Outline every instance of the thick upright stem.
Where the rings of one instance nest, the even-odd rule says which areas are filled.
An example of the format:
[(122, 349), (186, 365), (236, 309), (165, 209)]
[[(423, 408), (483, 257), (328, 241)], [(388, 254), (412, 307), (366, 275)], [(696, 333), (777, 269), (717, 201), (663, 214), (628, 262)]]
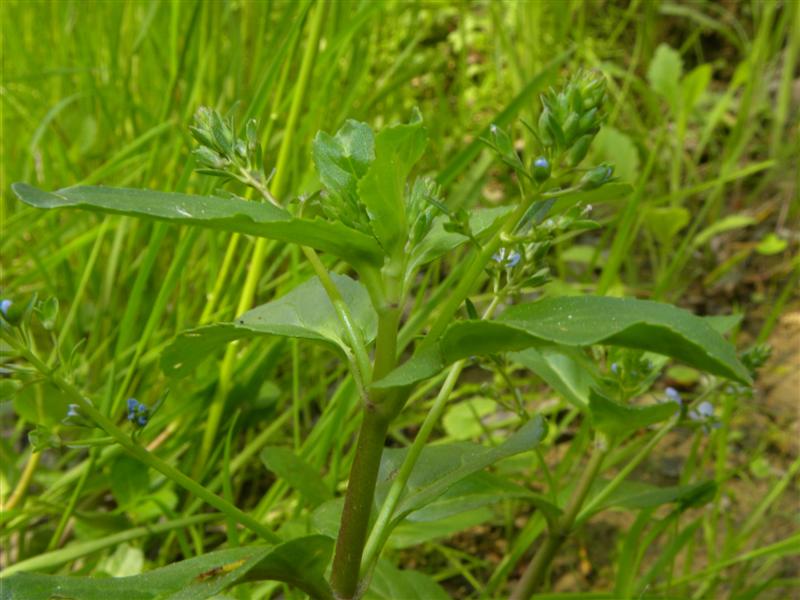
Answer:
[[(389, 425), (396, 415), (393, 398), (382, 391), (377, 390), (370, 393), (366, 404), (350, 475), (332, 569), (331, 584), (338, 599), (351, 599), (357, 594), (361, 560), (366, 539), (376, 483), (385, 440)], [(396, 362), (397, 338), (400, 310), (398, 305), (389, 303), (380, 310), (373, 371), (373, 378), (380, 378), (391, 370)]]
[(376, 482), (386, 435), (388, 430), (389, 420), (379, 413), (373, 405), (367, 405), (359, 434), (354, 460), (350, 474), (332, 571), (331, 585), (338, 599), (349, 599), (355, 596), (358, 584), (361, 558), (366, 538)]

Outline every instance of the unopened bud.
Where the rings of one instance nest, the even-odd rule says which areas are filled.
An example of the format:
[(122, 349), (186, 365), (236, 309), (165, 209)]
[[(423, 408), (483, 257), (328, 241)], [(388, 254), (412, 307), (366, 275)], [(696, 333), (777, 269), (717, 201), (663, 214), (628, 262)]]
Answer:
[(541, 183), (547, 180), (551, 174), (551, 166), (548, 160), (544, 157), (538, 157), (533, 162), (532, 169), (532, 174), (535, 181)]

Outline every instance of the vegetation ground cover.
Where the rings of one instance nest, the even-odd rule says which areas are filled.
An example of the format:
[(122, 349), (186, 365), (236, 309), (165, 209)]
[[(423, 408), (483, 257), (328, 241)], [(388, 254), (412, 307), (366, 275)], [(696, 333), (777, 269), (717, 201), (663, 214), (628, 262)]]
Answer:
[[(373, 370), (371, 354), (360, 355), (334, 303), (327, 317), (320, 309), (332, 290), (306, 287), (320, 271), (296, 238), (320, 251), (318, 259), (358, 322), (367, 349), (380, 334), (380, 316), (371, 312), (369, 272), (397, 242), (391, 225), (413, 215), (423, 241), (411, 248), (397, 343), (402, 364), (372, 389), (417, 385), (388, 429), (370, 524), (387, 537), (364, 539), (370, 598), (516, 598), (529, 571), (545, 577), (535, 597), (787, 598), (800, 588), (798, 555), (798, 314), (798, 70), (800, 11), (796, 2), (539, 2), (4, 2), (2, 9), (2, 290), (5, 333), (34, 294), (39, 299), (21, 351), (3, 345), (0, 463), (2, 542), (0, 589), (4, 597), (50, 597), (54, 576), (136, 577), (73, 588), (74, 598), (123, 593), (127, 597), (327, 597), (331, 555), (361, 426), (359, 374)], [(411, 174), (432, 178), (409, 213), (323, 202), (342, 181), (331, 175), (340, 142), (354, 139), (346, 123), (369, 124), (379, 160), (393, 136), (426, 130), (427, 148), (401, 156)], [(581, 72), (604, 82), (603, 122), (576, 164), (575, 188), (560, 199), (549, 169), (560, 141), (543, 142), (542, 93), (561, 89)], [(487, 276), (441, 321), (474, 254), (486, 249), (498, 223), (525, 200), (525, 186), (553, 195), (552, 215), (534, 227), (547, 252), (518, 255), (494, 253)], [(264, 178), (223, 182), (188, 127), (212, 123), (200, 107), (232, 115), (236, 135), (259, 149)], [(71, 203), (132, 214), (97, 185), (207, 196), (202, 205), (148, 197), (178, 225), (99, 212), (33, 208)], [(590, 465), (595, 430), (616, 439), (567, 529), (570, 535), (543, 569), (528, 568), (556, 530)], [(622, 341), (610, 321), (622, 296), (669, 303), (704, 317), (711, 334), (690, 346), (700, 320), (680, 326), (626, 305), (617, 316), (647, 330)], [(392, 481), (421, 432), (433, 442), (418, 464), (439, 464), (441, 472), (411, 471), (416, 491), (403, 490), (387, 513)], [(685, 405), (680, 419), (665, 430), (662, 415), (643, 415), (596, 395), (598, 387), (633, 406)], [(295, 210), (304, 198), (320, 222), (313, 231), (270, 209), (269, 198)], [(122, 440), (96, 429), (69, 390), (86, 399), (125, 436)], [(583, 178), (593, 165), (614, 165), (613, 180), (594, 190)], [(356, 187), (361, 202), (394, 171), (367, 178), (367, 160)], [(462, 450), (471, 460), (445, 468), (436, 446)], [(580, 315), (581, 300), (604, 295), (602, 313)], [(570, 313), (547, 330), (547, 302)], [(558, 355), (533, 340), (575, 347)], [(186, 226), (219, 218), (211, 230)]]

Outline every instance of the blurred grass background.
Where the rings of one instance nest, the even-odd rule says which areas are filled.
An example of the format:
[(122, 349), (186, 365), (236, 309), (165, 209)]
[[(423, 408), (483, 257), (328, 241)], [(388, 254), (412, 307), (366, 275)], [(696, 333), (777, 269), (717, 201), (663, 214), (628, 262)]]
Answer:
[[(734, 497), (741, 517), (768, 490), (779, 489), (783, 508), (797, 505), (797, 389), (783, 375), (797, 372), (798, 258), (798, 139), (800, 11), (795, 1), (709, 2), (573, 0), (442, 2), (363, 1), (327, 2), (323, 37), (290, 149), (288, 187), (294, 196), (317, 189), (309, 147), (316, 130), (335, 131), (347, 117), (379, 126), (406, 118), (415, 105), (420, 108), (432, 139), (422, 169), (441, 175), (449, 205), (468, 207), (514, 201), (515, 183), (475, 138), (492, 121), (511, 124), (522, 145), (524, 131), (515, 118), (537, 119), (540, 71), (567, 51), (565, 63), (544, 77), (553, 85), (579, 68), (600, 70), (609, 77), (609, 123), (593, 153), (617, 165), (617, 175), (636, 185), (630, 201), (594, 207), (605, 229), (561, 245), (553, 261), (559, 278), (549, 293), (626, 293), (665, 299), (704, 314), (746, 312), (739, 345), (772, 339), (779, 352), (752, 405), (730, 416), (733, 425), (703, 459), (742, 487)], [(75, 347), (74, 375), (107, 408), (132, 395), (151, 405), (169, 386), (157, 365), (159, 352), (178, 331), (201, 322), (233, 318), (253, 247), (253, 240), (79, 212), (38, 212), (19, 203), (10, 195), (9, 184), (23, 180), (48, 190), (84, 182), (210, 194), (216, 182), (194, 173), (188, 124), (199, 105), (235, 111), (238, 123), (258, 117), (270, 169), (282, 142), (314, 4), (308, 1), (38, 2), (7, 0), (0, 5), (2, 28), (0, 209), (2, 297), (56, 296), (62, 305), (57, 345), (68, 355)], [(181, 493), (110, 452), (62, 451), (31, 455), (25, 436), (36, 423), (57, 424), (65, 408), (57, 392), (34, 385), (1, 406), (0, 479), (3, 500), (22, 490), (22, 498), (5, 531), (5, 565), (76, 540), (93, 539), (191, 510)], [(290, 510), (292, 491), (268, 480), (254, 456), (263, 444), (291, 443), (316, 467), (330, 466), (325, 477), (333, 489), (344, 478), (350, 457), (352, 390), (329, 388), (342, 371), (323, 350), (278, 341), (238, 351), (225, 425), (240, 410), (232, 456), (237, 473), (231, 495), (239, 505), (265, 515)], [(210, 367), (173, 390), (153, 429), (163, 433), (149, 442), (189, 473), (198, 469), (193, 460), (218, 373)], [(261, 304), (306, 277), (293, 250), (271, 245), (255, 298)], [(485, 569), (438, 540), (423, 550), (457, 595), (469, 596), (473, 570)], [(196, 528), (153, 549), (153, 541), (140, 541), (150, 560), (163, 562), (216, 545), (222, 533)], [(391, 433), (399, 444), (412, 435), (424, 412), (419, 402)], [(155, 501), (134, 508), (142, 493), (121, 491), (124, 477), (139, 477)], [(223, 454), (221, 441), (213, 460), (199, 468), (206, 483), (216, 481)], [(87, 558), (83, 570), (108, 570), (108, 558), (102, 551)], [(719, 542), (709, 521), (705, 541), (709, 563), (727, 556), (710, 552)], [(781, 581), (799, 577), (776, 558)], [(448, 269), (446, 262), (431, 271), (429, 285)], [(779, 527), (797, 530), (797, 514)], [(756, 434), (743, 424), (760, 423)]]

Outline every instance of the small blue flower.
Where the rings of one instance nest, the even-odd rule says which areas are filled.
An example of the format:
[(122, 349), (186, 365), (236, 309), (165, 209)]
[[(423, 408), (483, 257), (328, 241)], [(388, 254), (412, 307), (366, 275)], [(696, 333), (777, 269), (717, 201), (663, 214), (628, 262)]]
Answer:
[(4, 316), (8, 316), (8, 311), (12, 304), (12, 301), (8, 299), (3, 299), (0, 303), (0, 311)]
[(615, 362), (611, 364), (610, 369), (613, 374), (618, 375), (620, 370), (618, 363)]
[(514, 267), (520, 262), (521, 258), (520, 253), (515, 251), (504, 248), (500, 248), (492, 257), (495, 262), (499, 263), (509, 269)]
[(708, 418), (713, 417), (714, 413), (714, 408), (712, 404), (708, 401), (704, 401), (698, 405), (697, 410), (698, 414), (703, 417)]
[(127, 419), (136, 425), (141, 426), (146, 425), (149, 419), (150, 411), (148, 407), (134, 398), (129, 398), (127, 401), (127, 409), (128, 407)]
[(667, 387), (665, 391), (666, 395), (672, 401), (681, 404), (682, 402), (682, 398), (679, 392), (675, 388), (671, 387)]
[(78, 404), (69, 404), (68, 407), (66, 416), (67, 418), (74, 417), (80, 417), (80, 415), (78, 411), (79, 407)]

